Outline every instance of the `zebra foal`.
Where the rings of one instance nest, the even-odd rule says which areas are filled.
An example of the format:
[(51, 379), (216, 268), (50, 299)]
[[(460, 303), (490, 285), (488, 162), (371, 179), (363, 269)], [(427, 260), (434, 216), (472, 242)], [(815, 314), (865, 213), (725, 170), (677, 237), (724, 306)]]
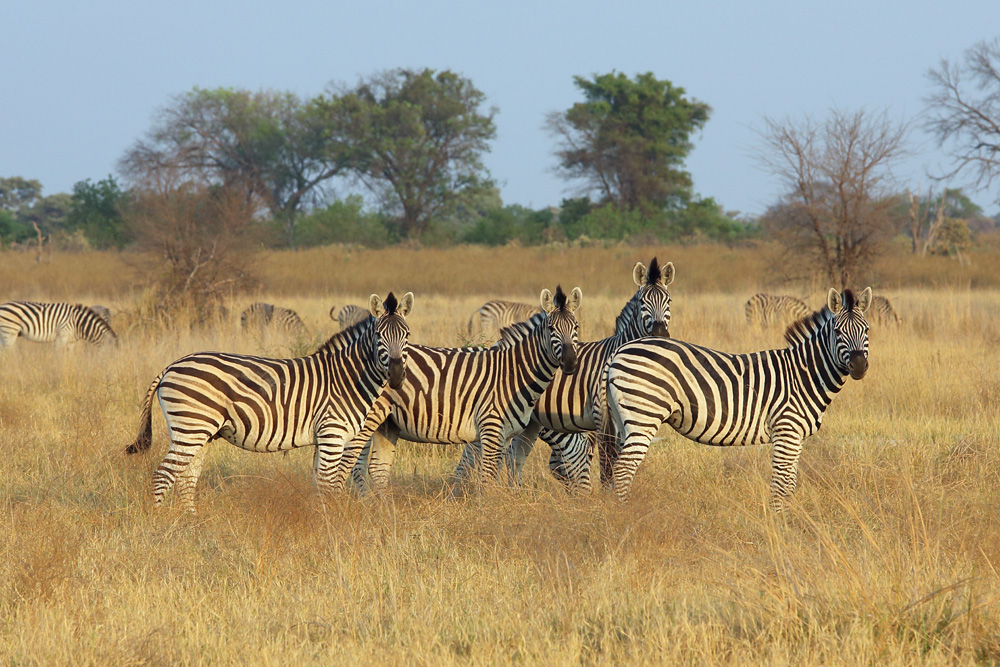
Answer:
[(719, 446), (772, 444), (771, 509), (780, 510), (797, 486), (797, 466), (804, 439), (819, 430), (826, 409), (849, 377), (860, 381), (868, 369), (868, 323), (865, 317), (873, 299), (870, 286), (857, 299), (849, 289), (842, 295), (831, 288), (825, 308), (789, 326), (785, 334), (787, 348), (746, 354), (728, 354), (677, 340), (645, 338), (622, 346), (610, 361), (605, 372), (606, 414), (602, 416), (602, 439), (614, 438), (621, 450), (613, 466), (613, 484), (620, 499), (627, 500), (634, 476), (661, 424), (665, 422), (681, 435), (700, 443)]
[(745, 315), (748, 324), (770, 325), (775, 324), (789, 324), (808, 315), (812, 310), (802, 301), (792, 296), (774, 295), (763, 293), (759, 293), (752, 296), (745, 304)]
[(117, 344), (117, 336), (105, 319), (89, 307), (78, 304), (56, 303), (43, 303), (23, 301), (14, 301), (0, 305), (0, 349), (12, 347), (20, 336), (33, 342), (55, 342), (57, 347), (71, 347), (81, 340), (96, 344), (108, 343)]
[[(455, 444), (480, 443), (482, 454), (481, 481), (496, 482), (504, 446), (527, 426), (539, 397), (552, 381), (558, 368), (568, 375), (576, 372), (578, 355), (578, 325), (575, 315), (582, 299), (582, 292), (576, 287), (568, 297), (558, 287), (554, 296), (546, 288), (540, 295), (541, 311), (529, 320), (512, 325), (516, 335), (505, 336), (492, 348), (439, 348), (411, 345), (406, 381), (400, 387), (389, 390), (376, 402), (352, 448), (361, 455), (353, 469), (353, 479), (361, 491), (368, 488), (367, 471), (371, 479), (371, 486), (378, 495), (385, 491), (398, 438), (421, 443)], [(345, 453), (344, 464), (354, 464)]]
[(133, 454), (151, 447), (151, 406), (154, 396), (159, 400), (167, 425), (171, 446), (153, 475), (153, 503), (158, 507), (176, 480), (181, 504), (193, 513), (195, 490), (207, 445), (213, 438), (222, 438), (243, 449), (266, 453), (315, 444), (314, 471), (317, 487), (323, 492), (343, 489), (344, 478), (336, 476), (344, 448), (361, 428), (373, 403), (388, 386), (398, 388), (405, 378), (409, 330), (405, 318), (412, 309), (413, 295), (408, 292), (399, 302), (391, 292), (384, 302), (376, 295), (371, 295), (369, 319), (331, 337), (318, 351), (304, 358), (276, 359), (212, 352), (190, 354), (165, 367), (148, 388), (141, 412), (139, 434), (126, 451)]

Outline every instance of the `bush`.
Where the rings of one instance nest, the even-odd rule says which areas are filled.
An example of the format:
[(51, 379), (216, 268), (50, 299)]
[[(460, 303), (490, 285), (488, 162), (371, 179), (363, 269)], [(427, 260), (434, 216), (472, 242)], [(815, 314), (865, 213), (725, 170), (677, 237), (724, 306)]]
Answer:
[(339, 243), (360, 245), (377, 248), (385, 247), (391, 240), (386, 226), (379, 215), (363, 211), (363, 197), (356, 195), (352, 195), (343, 200), (337, 200), (325, 208), (316, 210), (303, 218), (297, 225), (296, 236), (300, 247), (310, 247)]

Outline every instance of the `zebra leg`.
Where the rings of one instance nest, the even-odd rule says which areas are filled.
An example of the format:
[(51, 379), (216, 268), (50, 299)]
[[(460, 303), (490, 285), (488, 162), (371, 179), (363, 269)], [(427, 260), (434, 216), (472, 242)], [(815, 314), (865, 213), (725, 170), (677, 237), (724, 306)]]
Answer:
[(187, 444), (172, 441), (169, 450), (162, 461), (153, 474), (153, 502), (155, 507), (159, 507), (162, 503), (165, 495), (178, 479), (182, 480), (179, 484), (179, 493), (186, 509), (194, 513), (193, 499), (195, 487), (201, 470), (205, 447), (205, 443)]
[(466, 443), (463, 450), (459, 463), (454, 474), (454, 484), (461, 485), (468, 481), (471, 477), (472, 473), (478, 469), (481, 456), (481, 445), (478, 443)]
[(368, 469), (373, 493), (377, 496), (384, 495), (388, 487), (388, 480), (395, 455), (395, 446), (398, 439), (398, 431), (387, 428), (385, 435), (382, 428), (376, 432), (370, 443)]
[(318, 491), (325, 496), (337, 491), (342, 491), (344, 486), (344, 479), (339, 477), (338, 473), (341, 467), (344, 450), (344, 445), (342, 440), (325, 435), (317, 435), (317, 443), (314, 454), (313, 470), (315, 483)]
[(513, 486), (519, 486), (521, 482), (523, 467), (526, 459), (532, 450), (541, 428), (538, 422), (532, 418), (524, 430), (512, 437), (509, 444), (504, 453), (504, 457), (509, 476), (509, 483)]
[(591, 487), (590, 465), (597, 439), (596, 434), (592, 432), (574, 433), (559, 433), (542, 429), (541, 438), (548, 443), (552, 449), (549, 460), (549, 469), (553, 476), (567, 486), (568, 490), (573, 491), (581, 490), (589, 491)]
[(491, 420), (485, 422), (481, 427), (479, 437), (482, 453), (482, 460), (480, 470), (480, 479), (482, 482), (499, 483), (499, 468), (502, 456), (505, 439), (502, 435), (502, 426), (499, 420)]
[(772, 468), (770, 486), (771, 497), (770, 502), (771, 509), (776, 512), (781, 512), (797, 487), (797, 468), (802, 446), (802, 438), (791, 434), (773, 435), (772, 458)]
[(635, 474), (645, 457), (652, 439), (660, 426), (661, 419), (642, 419), (643, 415), (639, 413), (622, 414), (619, 408), (609, 400), (608, 423), (603, 425), (601, 440), (606, 447), (615, 442), (618, 438), (622, 438), (622, 443), (617, 456), (612, 465), (612, 478), (615, 491), (621, 501), (627, 502)]

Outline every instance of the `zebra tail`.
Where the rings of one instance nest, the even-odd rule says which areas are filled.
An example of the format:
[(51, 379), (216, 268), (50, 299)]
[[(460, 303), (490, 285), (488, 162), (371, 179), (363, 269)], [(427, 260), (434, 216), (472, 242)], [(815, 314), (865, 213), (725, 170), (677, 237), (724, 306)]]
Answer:
[(147, 391), (142, 407), (140, 418), (140, 426), (138, 434), (134, 442), (127, 446), (125, 452), (129, 454), (141, 453), (149, 449), (152, 443), (151, 412), (152, 398), (154, 394), (165, 374), (167, 369), (164, 369), (154, 380)]

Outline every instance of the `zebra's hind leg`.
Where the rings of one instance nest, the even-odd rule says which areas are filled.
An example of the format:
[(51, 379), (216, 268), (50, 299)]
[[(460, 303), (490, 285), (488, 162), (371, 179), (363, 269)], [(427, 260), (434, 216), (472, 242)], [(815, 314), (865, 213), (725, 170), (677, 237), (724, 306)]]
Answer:
[(188, 444), (172, 441), (170, 448), (153, 474), (153, 503), (155, 507), (160, 507), (166, 494), (174, 485), (176, 480), (178, 485), (178, 495), (184, 508), (193, 513), (195, 490), (202, 467), (205, 448), (205, 443)]
[(383, 496), (387, 490), (389, 475), (394, 461), (396, 444), (399, 434), (388, 428), (385, 435), (381, 429), (375, 433), (370, 445), (368, 468), (373, 493), (377, 496)]
[(590, 468), (597, 442), (597, 437), (594, 432), (566, 433), (543, 432), (542, 436), (552, 449), (549, 460), (549, 468), (552, 475), (566, 486), (569, 491), (590, 491), (592, 487)]

